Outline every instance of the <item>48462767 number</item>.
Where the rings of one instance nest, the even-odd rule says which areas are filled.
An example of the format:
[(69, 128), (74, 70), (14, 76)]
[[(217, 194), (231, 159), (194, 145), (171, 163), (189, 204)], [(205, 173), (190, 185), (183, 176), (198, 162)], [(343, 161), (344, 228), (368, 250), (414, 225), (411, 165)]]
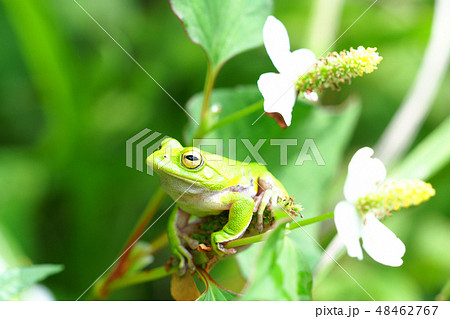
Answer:
[(399, 306), (401, 307), (395, 306), (392, 307), (388, 306), (378, 306), (375, 312), (381, 315), (400, 315), (405, 316), (403, 315), (414, 316), (423, 315), (427, 316), (429, 315), (434, 316), (439, 306)]

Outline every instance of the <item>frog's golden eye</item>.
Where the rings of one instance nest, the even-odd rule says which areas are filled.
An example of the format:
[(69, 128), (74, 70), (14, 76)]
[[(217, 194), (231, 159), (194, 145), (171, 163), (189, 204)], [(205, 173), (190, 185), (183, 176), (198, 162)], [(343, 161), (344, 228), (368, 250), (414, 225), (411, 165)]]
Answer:
[(195, 150), (191, 150), (187, 151), (183, 154), (181, 159), (182, 163), (186, 168), (193, 169), (200, 167), (203, 163), (203, 161), (201, 153)]

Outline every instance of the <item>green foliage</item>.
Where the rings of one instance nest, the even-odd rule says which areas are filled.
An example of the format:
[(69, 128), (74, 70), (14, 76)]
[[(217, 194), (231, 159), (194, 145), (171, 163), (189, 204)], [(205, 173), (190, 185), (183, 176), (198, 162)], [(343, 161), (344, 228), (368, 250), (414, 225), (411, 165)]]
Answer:
[(134, 246), (130, 254), (130, 260), (133, 260), (133, 262), (128, 269), (127, 275), (131, 275), (143, 269), (148, 266), (153, 262), (154, 258), (152, 254), (152, 247), (149, 243), (142, 241), (138, 241)]
[[(187, 0), (171, 0), (172, 7), (176, 15), (182, 20), (188, 34), (192, 41), (198, 44), (204, 49), (213, 68), (214, 69), (218, 68), (226, 61), (237, 54), (256, 47), (262, 44), (262, 28), (266, 19), (271, 12), (272, 4), (272, 0), (239, 0), (219, 1), (199, 0), (194, 2)], [(242, 20), (242, 16), (247, 17)]]
[[(124, 142), (145, 127), (179, 139), (184, 132), (185, 144), (190, 143), (196, 129), (185, 115), (73, 2), (54, 0), (1, 1), (0, 8), (0, 37), (4, 43), (0, 65), (0, 257), (10, 267), (22, 266), (25, 260), (42, 261), (58, 260), (67, 270), (45, 282), (58, 299), (75, 299), (114, 261), (149, 198), (158, 186), (158, 180), (124, 166)], [(291, 165), (295, 158), (288, 158), (286, 166), (279, 166), (279, 148), (265, 143), (260, 150), (270, 169), (305, 208), (305, 218), (330, 211), (342, 196), (342, 186), (349, 158), (360, 147), (374, 145), (401, 103), (413, 80), (422, 59), (429, 36), (433, 1), (420, 0), (413, 2), (377, 4), (329, 49), (338, 51), (357, 45), (376, 46), (384, 59), (378, 71), (343, 88), (340, 92), (323, 91), (323, 102), (330, 107), (314, 107), (298, 102), (294, 110), (292, 126), (282, 131), (273, 120), (265, 115), (252, 125), (263, 112), (262, 105), (206, 137), (232, 138), (246, 138), (253, 144), (260, 138), (314, 138), (326, 165), (318, 167), (310, 161), (299, 167)], [(447, 280), (450, 263), (446, 249), (448, 245), (449, 113), (450, 90), (441, 89), (410, 153), (391, 170), (396, 176), (429, 178), (437, 195), (423, 206), (403, 211), (384, 221), (407, 246), (404, 266), (392, 269), (366, 259), (361, 262), (344, 256), (339, 262), (378, 300), (433, 300)], [(216, 69), (235, 56), (218, 75), (211, 103), (222, 107), (211, 123), (216, 123), (263, 99), (255, 85), (260, 74), (275, 70), (262, 45), (261, 29), (267, 15), (271, 13), (271, 1), (194, 1), (172, 0), (172, 9), (181, 17), (191, 39), (203, 48), (212, 65)], [(189, 112), (200, 119), (202, 95), (195, 95), (203, 86), (205, 60), (199, 49), (189, 41), (166, 1), (101, 1), (81, 3), (183, 107), (189, 99)], [(302, 283), (301, 273), (289, 271), (256, 282), (254, 275), (263, 273), (259, 266), (295, 259), (290, 269), (315, 266), (322, 252), (306, 233), (298, 229), (274, 242), (270, 249), (261, 242), (237, 254), (240, 276), (235, 262), (221, 261), (210, 273), (223, 286), (239, 292), (247, 278), (254, 285), (273, 285), (286, 291), (279, 299), (307, 299), (310, 293), (306, 283), (296, 292), (292, 283)], [(314, 23), (311, 18), (316, 1), (278, 2), (273, 13), (288, 27), (292, 48), (307, 47)], [(312, 288), (315, 300), (354, 300), (367, 298), (364, 292), (336, 266)], [(336, 19), (321, 22), (323, 38), (336, 38), (368, 7), (366, 2), (342, 1), (343, 7)], [(167, 278), (115, 292), (110, 298), (132, 300), (171, 300)], [(334, 234), (333, 225), (326, 225), (320, 233), (313, 225), (305, 228), (324, 248)], [(238, 297), (216, 285), (211, 284), (201, 299), (229, 299)], [(164, 215), (146, 235), (146, 242), (164, 232), (166, 220)], [(155, 263), (162, 264), (170, 258), (170, 252), (165, 250), (156, 255)], [(143, 254), (133, 271), (146, 267), (152, 260)], [(237, 158), (243, 160), (248, 155), (238, 139)], [(171, 204), (167, 199), (156, 214), (160, 215)], [(259, 253), (262, 246), (272, 258), (265, 260)], [(256, 296), (257, 288), (247, 290), (257, 299), (266, 297)], [(441, 87), (448, 87), (450, 78), (446, 75)], [(10, 275), (9, 271), (0, 275), (1, 280)], [(353, 93), (360, 99), (347, 99)]]
[(278, 227), (266, 240), (256, 261), (250, 285), (244, 293), (243, 300), (310, 300), (312, 279), (310, 268), (304, 256), (299, 252), (297, 247), (289, 237), (285, 236), (285, 229), (284, 224)]
[(209, 274), (202, 270), (197, 271), (206, 287), (205, 291), (200, 295), (197, 301), (231, 301), (235, 299), (238, 294), (222, 287), (213, 280), (209, 275)]
[(431, 177), (450, 162), (450, 118), (448, 118), (442, 123), (408, 154), (406, 158), (394, 168), (393, 175), (402, 177), (406, 176), (414, 178), (427, 179)]
[(10, 17), (22, 47), (22, 54), (31, 73), (35, 75), (34, 84), (39, 91), (42, 101), (44, 111), (48, 117), (54, 119), (48, 123), (46, 142), (58, 146), (54, 156), (55, 161), (67, 160), (72, 150), (70, 145), (74, 144), (79, 123), (78, 122), (79, 113), (75, 108), (75, 94), (74, 75), (71, 71), (73, 62), (71, 54), (67, 50), (65, 40), (59, 28), (54, 28), (51, 23), (46, 17), (47, 9), (41, 0), (35, 1), (26, 0), (21, 2), (11, 1), (2, 2), (6, 11)]
[[(215, 124), (218, 120), (226, 118), (237, 111), (246, 107), (262, 99), (259, 89), (252, 85), (253, 86), (245, 86), (227, 89), (214, 89), (211, 96), (211, 104), (216, 106), (220, 109), (213, 118), (211, 125)], [(203, 97), (202, 93), (196, 93), (187, 103), (187, 109), (194, 119), (199, 120), (201, 115)], [(186, 144), (191, 142), (194, 137), (197, 126), (191, 119), (189, 119), (184, 131), (184, 141)], [(216, 138), (223, 135), (221, 131), (215, 131), (205, 137)], [(250, 121), (251, 117), (248, 116), (240, 120), (242, 124)], [(227, 156), (227, 148), (224, 148), (224, 155)], [(246, 133), (254, 134), (250, 129)], [(241, 135), (235, 134), (235, 138)], [(259, 114), (256, 113), (252, 116), (259, 115)]]
[(46, 278), (62, 271), (63, 267), (59, 265), (42, 264), (42, 265), (27, 266), (14, 268), (7, 270), (0, 274), (0, 301), (4, 301), (16, 296), (26, 289), (31, 287), (34, 284), (45, 279)]

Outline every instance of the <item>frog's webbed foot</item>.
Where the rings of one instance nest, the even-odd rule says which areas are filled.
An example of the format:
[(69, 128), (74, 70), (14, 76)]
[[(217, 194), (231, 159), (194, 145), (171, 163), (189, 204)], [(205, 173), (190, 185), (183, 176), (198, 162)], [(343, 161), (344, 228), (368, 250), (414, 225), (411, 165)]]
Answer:
[(211, 238), (211, 246), (213, 251), (219, 256), (223, 256), (230, 253), (234, 253), (223, 246), (227, 242), (226, 239), (226, 233), (222, 230), (212, 233)]
[(179, 246), (176, 253), (175, 254), (179, 261), (178, 266), (178, 272), (180, 276), (184, 275), (188, 270), (191, 274), (195, 272), (196, 268), (192, 256), (185, 247), (181, 246)]
[(264, 212), (266, 208), (270, 209), (272, 217), (274, 217), (274, 213), (273, 212), (274, 208), (279, 204), (277, 204), (279, 196), (279, 195), (272, 190), (270, 189), (266, 189), (262, 194), (262, 198), (260, 202), (257, 214), (257, 221), (255, 227), (256, 230), (261, 233), (263, 231), (264, 225), (263, 218)]
[(299, 216), (303, 219), (303, 215), (301, 213), (304, 209), (301, 204), (295, 204), (294, 198), (290, 197), (288, 198), (283, 198), (279, 199), (279, 203), (278, 204), (281, 209), (287, 213), (292, 217), (296, 217)]
[(188, 237), (184, 231), (185, 228), (189, 220), (190, 215), (180, 209), (177, 206), (172, 213), (169, 219), (168, 230), (168, 236), (170, 245), (173, 252), (179, 261), (178, 263), (179, 273), (181, 275), (185, 274), (187, 270), (192, 273), (194, 272), (196, 268), (194, 262), (193, 257), (189, 251), (184, 246), (184, 241), (190, 246), (197, 246), (198, 242)]
[(301, 213), (303, 207), (299, 204), (296, 205), (292, 197), (285, 197), (284, 195), (270, 189), (261, 192), (261, 198), (257, 213), (257, 223), (256, 221), (255, 229), (261, 233), (264, 229), (264, 225), (263, 216), (266, 209), (270, 211), (272, 218), (276, 219), (288, 217), (295, 218), (293, 217), (299, 216), (303, 217)]
[(183, 241), (193, 250), (197, 249), (199, 242), (190, 237), (181, 229), (179, 235), (181, 239), (180, 244), (176, 248), (177, 252), (178, 252), (177, 256), (180, 261), (178, 267), (179, 265), (179, 271), (180, 275), (184, 275), (188, 270), (191, 274), (195, 272), (196, 268), (192, 254), (189, 251), (184, 245)]
[(225, 248), (224, 245), (226, 243), (216, 243), (216, 244), (212, 246), (214, 251), (220, 256), (231, 254), (235, 254), (236, 253), (236, 249), (232, 248)]

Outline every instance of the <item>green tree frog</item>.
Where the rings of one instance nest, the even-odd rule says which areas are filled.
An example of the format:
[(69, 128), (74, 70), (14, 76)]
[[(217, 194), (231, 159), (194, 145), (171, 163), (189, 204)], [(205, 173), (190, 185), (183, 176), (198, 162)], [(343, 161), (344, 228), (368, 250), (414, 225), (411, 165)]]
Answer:
[(168, 231), (169, 242), (172, 250), (179, 259), (180, 272), (185, 272), (186, 266), (191, 270), (195, 269), (192, 256), (183, 244), (187, 242), (194, 250), (197, 244), (179, 231), (187, 224), (191, 216), (202, 217), (220, 214), (225, 211), (229, 211), (228, 221), (224, 228), (211, 234), (211, 243), (213, 251), (220, 256), (236, 252), (235, 250), (225, 248), (224, 244), (242, 236), (252, 220), (253, 213), (257, 213), (256, 229), (261, 232), (263, 228), (263, 214), (266, 207), (273, 212), (277, 207), (289, 213), (297, 213), (300, 209), (300, 205), (294, 205), (293, 201), (283, 186), (264, 166), (257, 163), (244, 163), (206, 152), (194, 147), (184, 147), (176, 140), (172, 138), (164, 139), (159, 148), (147, 158), (147, 163), (158, 174), (161, 187), (177, 204), (178, 208), (174, 210), (169, 220)]

